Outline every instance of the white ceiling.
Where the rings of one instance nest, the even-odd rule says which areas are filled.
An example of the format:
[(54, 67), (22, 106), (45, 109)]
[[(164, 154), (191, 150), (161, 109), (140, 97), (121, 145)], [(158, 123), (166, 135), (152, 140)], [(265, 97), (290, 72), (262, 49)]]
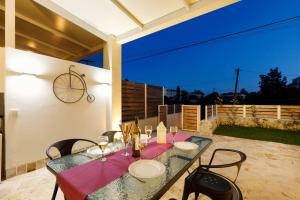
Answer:
[[(96, 28), (108, 34), (112, 34), (116, 36), (120, 35), (127, 32), (139, 27), (136, 23), (135, 23), (124, 13), (110, 0), (51, 0), (55, 3), (69, 12), (75, 15), (81, 19), (87, 22)], [(119, 0), (120, 3), (133, 15), (144, 24), (148, 23), (152, 21), (184, 7), (183, 0)]]
[(87, 22), (91, 25), (105, 33), (110, 34), (117, 35), (121, 34), (138, 27), (135, 23), (122, 12), (120, 12), (119, 8), (114, 5), (110, 0), (51, 0), (60, 6), (74, 15)]
[(193, 18), (240, 1), (241, 0), (33, 0), (36, 2), (65, 17), (75, 23), (85, 28), (92, 33), (98, 36), (106, 41), (109, 35), (114, 35), (120, 43), (125, 43), (174, 25)]
[(184, 7), (186, 6), (184, 5), (182, 0), (120, 0), (121, 3), (126, 6), (126, 7), (130, 12), (134, 14), (134, 16), (138, 19), (144, 24), (148, 23), (152, 21)]

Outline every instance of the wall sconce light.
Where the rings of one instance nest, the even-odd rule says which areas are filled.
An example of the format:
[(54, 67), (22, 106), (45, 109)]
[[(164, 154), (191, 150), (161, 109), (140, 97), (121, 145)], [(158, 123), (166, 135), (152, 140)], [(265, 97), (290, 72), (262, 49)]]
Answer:
[(32, 76), (37, 77), (39, 75), (32, 73), (22, 72), (20, 75)]
[(111, 85), (113, 84), (106, 82), (108, 83), (104, 82), (102, 83), (98, 83), (98, 85)]

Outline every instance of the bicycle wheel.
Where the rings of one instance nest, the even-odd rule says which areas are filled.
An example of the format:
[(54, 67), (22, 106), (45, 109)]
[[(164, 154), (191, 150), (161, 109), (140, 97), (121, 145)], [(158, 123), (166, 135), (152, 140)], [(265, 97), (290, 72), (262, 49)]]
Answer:
[(73, 74), (65, 73), (60, 75), (54, 80), (53, 85), (53, 91), (56, 97), (61, 101), (65, 103), (74, 103), (79, 101), (83, 96), (86, 90), (84, 86), (83, 80), (79, 77)]

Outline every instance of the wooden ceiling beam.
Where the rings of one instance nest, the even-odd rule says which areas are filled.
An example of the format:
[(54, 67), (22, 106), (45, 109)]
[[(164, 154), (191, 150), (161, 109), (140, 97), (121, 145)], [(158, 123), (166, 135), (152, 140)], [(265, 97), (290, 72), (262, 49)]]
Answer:
[(112, 3), (117, 7), (128, 17), (138, 26), (142, 29), (144, 26), (144, 24), (131, 13), (123, 4), (118, 1), (120, 0), (111, 0)]
[(75, 57), (71, 57), (67, 60), (77, 61), (93, 54), (102, 49), (103, 49), (104, 45), (103, 43), (100, 44), (91, 49), (89, 50), (91, 51), (85, 52), (83, 53), (78, 55), (74, 58)]
[[(36, 42), (44, 45), (48, 47), (64, 53), (72, 56), (76, 56), (78, 55), (71, 52), (65, 50), (50, 44), (37, 39), (32, 37), (16, 31), (15, 34), (18, 36), (28, 39), (28, 40)], [(5, 30), (5, 27), (4, 26), (0, 26), (0, 29)]]
[[(28, 17), (27, 17), (20, 13), (16, 12), (16, 17), (27, 22), (32, 24), (53, 34), (65, 39), (82, 47), (90, 50), (91, 49), (95, 48), (93, 47), (87, 46), (87, 45), (80, 42), (58, 31), (54, 29), (44, 25)], [(0, 10), (5, 11), (5, 7), (2, 5), (0, 5)]]
[(46, 0), (33, 0), (33, 1), (46, 8), (61, 16), (74, 24), (75, 24), (80, 27), (94, 35), (107, 42), (110, 36), (91, 25), (85, 21), (74, 15), (61, 7), (52, 1)]

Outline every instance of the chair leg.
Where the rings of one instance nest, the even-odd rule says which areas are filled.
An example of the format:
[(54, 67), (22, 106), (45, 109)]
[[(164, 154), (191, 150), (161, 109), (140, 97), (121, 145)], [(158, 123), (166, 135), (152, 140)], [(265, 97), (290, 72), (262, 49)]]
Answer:
[(195, 200), (197, 200), (199, 196), (199, 192), (195, 192)]
[(182, 197), (182, 200), (187, 200), (188, 199), (191, 192), (192, 192), (191, 187), (190, 181), (189, 180), (185, 180), (184, 185)]
[(190, 192), (190, 184), (187, 183), (187, 181), (185, 181), (183, 194), (182, 199), (183, 200), (187, 200), (189, 196)]
[(58, 185), (56, 182), (54, 189), (51, 200), (55, 200), (58, 189)]
[(201, 155), (198, 160), (199, 162), (199, 166), (201, 166)]

